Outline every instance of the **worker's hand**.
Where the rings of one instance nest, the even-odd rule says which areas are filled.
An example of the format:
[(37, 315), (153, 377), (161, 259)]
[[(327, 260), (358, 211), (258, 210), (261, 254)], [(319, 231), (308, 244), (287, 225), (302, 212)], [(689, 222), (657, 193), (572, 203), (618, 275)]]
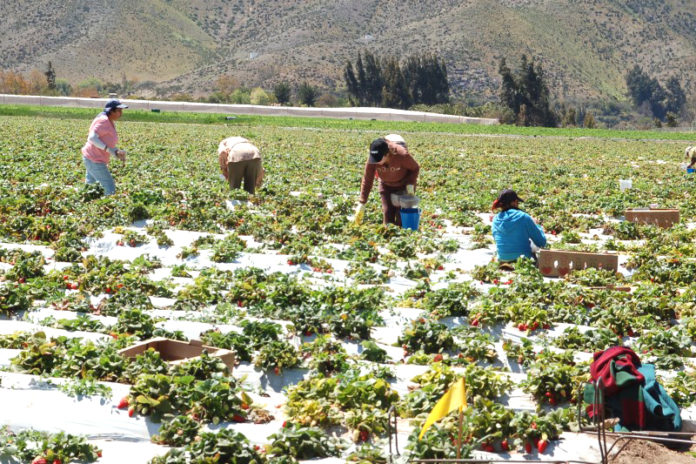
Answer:
[(125, 163), (126, 159), (126, 154), (128, 153), (124, 150), (116, 149), (116, 151), (115, 156), (124, 163)]
[(406, 193), (410, 195), (414, 195), (415, 191), (415, 186), (410, 184), (408, 185), (406, 185)]
[(359, 203), (356, 209), (355, 214), (354, 223), (357, 225), (363, 224), (362, 223), (364, 217), (365, 209), (365, 204), (363, 203)]

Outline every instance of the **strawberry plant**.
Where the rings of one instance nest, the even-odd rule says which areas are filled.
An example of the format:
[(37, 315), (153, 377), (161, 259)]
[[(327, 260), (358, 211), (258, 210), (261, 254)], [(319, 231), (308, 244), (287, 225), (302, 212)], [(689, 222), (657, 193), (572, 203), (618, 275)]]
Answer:
[(405, 350), (411, 352), (422, 350), (426, 353), (440, 353), (452, 349), (454, 345), (454, 341), (450, 332), (445, 325), (435, 322), (427, 321), (422, 317), (411, 322), (410, 327), (405, 328), (398, 340), (398, 344), (402, 345)]
[(273, 371), (274, 374), (279, 375), (285, 369), (296, 367), (300, 364), (300, 361), (297, 350), (294, 346), (283, 340), (277, 340), (268, 342), (261, 346), (260, 350), (254, 359), (254, 365), (258, 368), (269, 371)]
[(330, 374), (345, 371), (348, 367), (347, 354), (341, 344), (325, 336), (320, 335), (312, 343), (304, 343), (300, 348), (303, 358), (309, 358), (309, 367), (322, 374)]
[(580, 377), (584, 371), (575, 366), (564, 363), (556, 363), (542, 358), (538, 362), (531, 364), (527, 372), (527, 378), (522, 384), (523, 389), (533, 395), (539, 404), (549, 404), (553, 406), (569, 401), (572, 397), (575, 385), (580, 381)]
[(54, 434), (31, 430), (25, 430), (15, 433), (6, 428), (0, 428), (0, 457), (13, 457), (18, 459), (22, 462), (46, 462), (50, 463), (63, 462), (67, 463), (76, 460), (89, 463), (97, 461), (102, 452), (96, 446), (88, 444), (85, 438), (61, 432)]
[(155, 443), (175, 447), (181, 447), (192, 443), (201, 430), (201, 423), (188, 415), (178, 415), (165, 417), (156, 435), (151, 436), (151, 441)]
[(235, 234), (231, 233), (226, 236), (221, 240), (217, 241), (213, 246), (213, 252), (211, 258), (214, 262), (224, 262), (226, 263), (233, 262), (246, 247), (246, 243)]
[(438, 319), (449, 316), (468, 316), (468, 303), (481, 293), (469, 282), (450, 284), (447, 288), (441, 289), (426, 293), (422, 301), (422, 308), (430, 312), (432, 316)]
[(228, 332), (227, 335), (215, 330), (211, 330), (201, 334), (201, 339), (206, 345), (233, 350), (238, 361), (250, 362), (252, 359), (253, 349), (253, 345), (250, 337), (246, 335), (233, 332)]
[(322, 458), (340, 455), (341, 447), (338, 440), (329, 438), (322, 430), (314, 427), (305, 427), (294, 424), (286, 424), (279, 432), (269, 436), (270, 445), (267, 449), (267, 455), (272, 456), (290, 456), (297, 459), (307, 459)]
[(266, 460), (255, 447), (250, 444), (244, 435), (231, 429), (223, 429), (218, 432), (204, 432), (199, 435), (200, 439), (181, 448), (173, 448), (164, 455), (151, 459), (150, 464), (181, 464), (219, 462), (228, 462), (238, 464), (263, 464)]
[(0, 314), (5, 314), (9, 315), (18, 311), (27, 310), (30, 306), (30, 302), (26, 294), (26, 287), (16, 283), (12, 284), (5, 283), (5, 284), (0, 283)]
[(385, 363), (387, 360), (387, 352), (376, 344), (375, 341), (367, 340), (362, 342), (361, 346), (362, 346), (361, 358), (370, 361), (380, 363)]

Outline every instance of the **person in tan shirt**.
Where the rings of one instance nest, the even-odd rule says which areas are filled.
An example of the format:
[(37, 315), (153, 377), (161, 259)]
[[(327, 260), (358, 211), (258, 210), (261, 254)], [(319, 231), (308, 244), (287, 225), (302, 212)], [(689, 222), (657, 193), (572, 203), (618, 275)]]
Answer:
[(264, 174), (260, 153), (257, 147), (252, 144), (246, 139), (242, 137), (228, 137), (220, 142), (218, 149), (219, 164), (222, 174), (227, 181), (232, 189), (239, 189), (244, 183), (244, 190), (251, 194), (255, 194), (255, 189), (261, 186)]
[(371, 143), (369, 157), (366, 163), (362, 181), (359, 202), (362, 206), (366, 203), (374, 183), (375, 176), (379, 178), (379, 191), (382, 203), (383, 223), (401, 225), (400, 209), (393, 205), (391, 198), (391, 193), (403, 192), (409, 186), (415, 187), (420, 169), (419, 165), (405, 147), (382, 138), (378, 138)]

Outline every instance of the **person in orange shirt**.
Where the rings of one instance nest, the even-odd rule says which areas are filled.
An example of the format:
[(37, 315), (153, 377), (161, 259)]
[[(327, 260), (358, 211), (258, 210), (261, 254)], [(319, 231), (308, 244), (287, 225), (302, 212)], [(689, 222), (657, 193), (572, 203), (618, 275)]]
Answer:
[(383, 219), (384, 224), (390, 224), (401, 225), (400, 209), (393, 205), (391, 198), (391, 194), (406, 191), (410, 193), (414, 192), (420, 168), (417, 162), (404, 146), (389, 141), (384, 138), (378, 138), (371, 143), (369, 156), (365, 166), (360, 192), (358, 216), (361, 216), (374, 183), (375, 176), (379, 178), (379, 191), (382, 203)]

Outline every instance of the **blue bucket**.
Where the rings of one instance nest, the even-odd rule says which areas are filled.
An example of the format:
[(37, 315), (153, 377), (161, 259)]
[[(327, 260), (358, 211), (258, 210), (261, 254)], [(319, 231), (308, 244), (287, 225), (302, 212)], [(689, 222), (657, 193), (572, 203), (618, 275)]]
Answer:
[(402, 228), (406, 229), (410, 229), (415, 231), (418, 230), (419, 224), (420, 214), (420, 210), (417, 208), (401, 208), (400, 211), (402, 226)]
[(687, 168), (686, 171), (688, 173), (692, 173), (696, 172), (696, 169), (694, 168)]

